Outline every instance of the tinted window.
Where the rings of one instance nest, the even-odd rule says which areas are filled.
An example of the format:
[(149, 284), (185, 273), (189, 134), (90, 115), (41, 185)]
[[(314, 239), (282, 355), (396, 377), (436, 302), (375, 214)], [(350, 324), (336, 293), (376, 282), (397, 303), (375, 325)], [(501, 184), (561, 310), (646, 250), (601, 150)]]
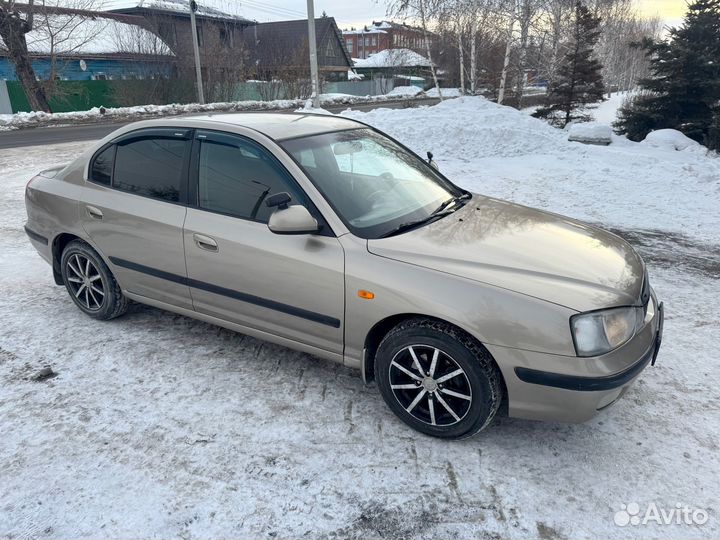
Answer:
[(291, 204), (307, 204), (306, 199), (287, 172), (268, 152), (255, 144), (237, 137), (218, 135), (208, 135), (206, 139), (201, 136), (198, 177), (198, 203), (201, 208), (252, 220), (267, 222), (274, 208), (268, 208), (265, 204), (265, 200), (268, 196), (281, 192), (287, 192), (292, 198)]
[(90, 179), (94, 182), (106, 185), (110, 185), (112, 176), (114, 158), (115, 154), (115, 147), (114, 145), (107, 148), (98, 154), (96, 156), (91, 167), (90, 175)]
[(162, 138), (146, 138), (118, 145), (115, 162), (113, 187), (129, 192), (173, 202), (179, 202), (184, 155), (188, 144), (185, 140)]

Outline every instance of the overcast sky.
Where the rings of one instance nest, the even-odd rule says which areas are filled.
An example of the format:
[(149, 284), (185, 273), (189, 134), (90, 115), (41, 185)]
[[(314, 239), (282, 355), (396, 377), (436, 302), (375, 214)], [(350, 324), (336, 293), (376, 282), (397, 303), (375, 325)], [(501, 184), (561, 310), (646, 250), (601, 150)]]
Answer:
[[(373, 0), (315, 0), (315, 9), (317, 17), (325, 10), (328, 15), (335, 17), (340, 27), (361, 26), (386, 17), (386, 2)], [(238, 0), (205, 0), (209, 3), (215, 4), (219, 2), (229, 7), (233, 7), (232, 11), (238, 11), (244, 16), (261, 22), (305, 17), (306, 11), (306, 0)], [(664, 20), (675, 23), (681, 18), (686, 6), (685, 0), (637, 0), (642, 12), (647, 16), (660, 15)]]

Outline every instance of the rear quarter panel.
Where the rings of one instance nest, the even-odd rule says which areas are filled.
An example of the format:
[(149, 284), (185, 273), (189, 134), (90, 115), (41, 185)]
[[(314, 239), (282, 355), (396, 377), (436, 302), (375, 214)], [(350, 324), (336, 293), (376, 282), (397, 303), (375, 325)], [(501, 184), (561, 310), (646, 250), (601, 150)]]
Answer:
[(52, 245), (55, 238), (62, 233), (71, 233), (82, 238), (86, 237), (79, 218), (79, 201), (83, 187), (82, 180), (83, 165), (79, 160), (60, 170), (49, 174), (41, 173), (32, 179), (26, 188), (25, 198), (27, 217), (27, 227), (34, 232), (47, 238), (47, 246), (33, 240), (33, 244), (48, 262), (52, 262)]

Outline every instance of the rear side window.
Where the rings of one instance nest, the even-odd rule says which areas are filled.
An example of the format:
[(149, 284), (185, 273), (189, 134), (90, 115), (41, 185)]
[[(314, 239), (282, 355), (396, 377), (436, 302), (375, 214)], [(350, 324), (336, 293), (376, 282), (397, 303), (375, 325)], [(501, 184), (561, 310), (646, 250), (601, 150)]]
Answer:
[(90, 174), (90, 178), (93, 182), (109, 186), (111, 183), (115, 152), (115, 146), (112, 145), (101, 152), (96, 156), (92, 164)]
[(165, 138), (144, 138), (118, 144), (115, 159), (114, 175), (112, 185), (117, 189), (170, 202), (179, 202), (183, 175), (183, 168), (185, 156), (189, 145), (186, 140)]

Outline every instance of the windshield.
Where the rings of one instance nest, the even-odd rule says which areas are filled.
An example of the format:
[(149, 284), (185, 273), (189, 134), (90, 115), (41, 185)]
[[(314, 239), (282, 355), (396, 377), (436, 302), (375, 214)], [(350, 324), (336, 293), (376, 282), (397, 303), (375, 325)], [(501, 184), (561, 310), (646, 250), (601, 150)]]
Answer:
[(387, 138), (370, 129), (357, 129), (292, 139), (280, 143), (303, 169), (353, 234), (363, 238), (379, 238), (406, 224), (426, 221), (442, 204), (465, 193), (458, 188), (446, 181), (421, 159)]

